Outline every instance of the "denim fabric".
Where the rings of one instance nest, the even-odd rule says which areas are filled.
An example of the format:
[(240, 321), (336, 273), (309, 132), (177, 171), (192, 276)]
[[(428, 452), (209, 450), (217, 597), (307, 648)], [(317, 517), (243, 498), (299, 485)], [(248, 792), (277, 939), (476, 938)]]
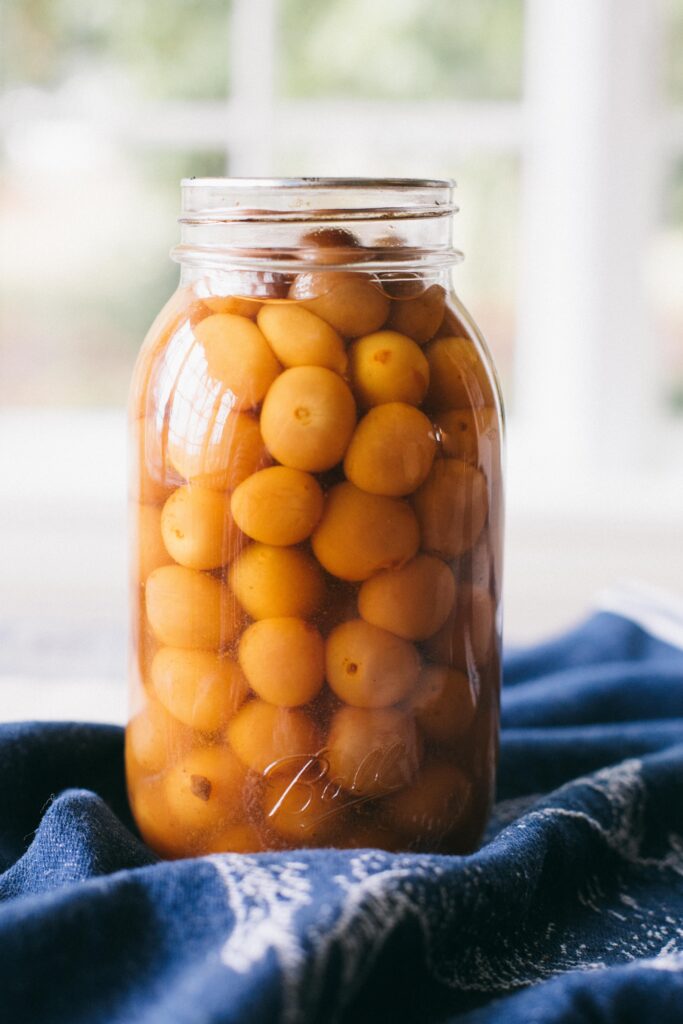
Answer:
[(683, 1019), (683, 653), (616, 614), (601, 613), (552, 643), (507, 656), (498, 803), (484, 847), (469, 857), (320, 850), (160, 862), (136, 836), (125, 797), (120, 728), (85, 724), (33, 723), (0, 725), (0, 1021), (4, 1024), (216, 1024), (224, 1022), (376, 1022), (548, 1024), (679, 1024)]

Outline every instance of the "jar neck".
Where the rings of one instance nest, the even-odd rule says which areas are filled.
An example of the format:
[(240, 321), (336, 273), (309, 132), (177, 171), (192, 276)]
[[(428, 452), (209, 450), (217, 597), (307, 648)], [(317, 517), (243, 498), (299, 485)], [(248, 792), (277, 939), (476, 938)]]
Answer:
[(454, 183), (450, 181), (421, 181), (410, 179), (310, 179), (191, 179), (182, 182), (181, 240), (171, 255), (187, 268), (194, 266), (277, 272), (290, 272), (305, 261), (307, 270), (339, 269), (383, 274), (422, 273), (429, 277), (440, 275), (463, 256), (453, 245)]

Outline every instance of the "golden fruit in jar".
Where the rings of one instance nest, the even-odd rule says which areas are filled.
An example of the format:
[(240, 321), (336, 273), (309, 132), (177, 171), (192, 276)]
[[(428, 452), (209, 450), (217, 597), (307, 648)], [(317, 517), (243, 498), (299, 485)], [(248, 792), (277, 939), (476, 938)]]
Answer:
[(436, 338), (447, 337), (468, 337), (468, 330), (465, 325), (463, 317), (452, 308), (446, 306), (441, 324), (440, 324), (435, 336)]
[(308, 618), (322, 605), (325, 595), (325, 583), (323, 574), (313, 558), (302, 550), (254, 543), (246, 548), (232, 565), (229, 574), (229, 583), (241, 607), (254, 619), (277, 618), (285, 617)]
[(341, 374), (346, 371), (348, 360), (342, 338), (328, 323), (300, 305), (291, 304), (269, 304), (262, 307), (257, 318), (258, 326), (281, 364), (286, 367), (305, 366), (322, 366)]
[(174, 294), (155, 319), (143, 341), (134, 370), (129, 403), (129, 415), (134, 419), (145, 417), (151, 411), (149, 407), (155, 376), (162, 363), (162, 353), (177, 332), (184, 326), (188, 326), (192, 329), (211, 312), (201, 299), (197, 299), (192, 286), (180, 289)]
[(213, 732), (223, 727), (248, 696), (249, 686), (239, 665), (233, 659), (208, 651), (163, 647), (157, 651), (152, 661), (150, 672), (151, 683), (157, 698), (170, 714), (191, 728), (207, 732)]
[(432, 762), (422, 768), (417, 779), (410, 785), (384, 800), (384, 808), (387, 819), (402, 832), (427, 840), (448, 835), (458, 824), (466, 809), (472, 785), (458, 766), (446, 760)]
[(130, 598), (134, 611), (131, 624), (131, 652), (132, 656), (129, 660), (130, 677), (135, 686), (140, 687), (146, 686), (148, 678), (151, 661), (159, 645), (149, 627), (144, 604), (144, 588), (134, 582), (130, 590)]
[(484, 365), (474, 344), (470, 339), (463, 337), (443, 337), (431, 342), (425, 350), (430, 369), (430, 383), (426, 400), (427, 407), (436, 411), (451, 409), (468, 409), (493, 405), (493, 393)]
[(401, 850), (405, 842), (401, 836), (394, 830), (388, 828), (384, 822), (374, 820), (368, 815), (367, 819), (351, 818), (345, 825), (341, 834), (337, 839), (337, 845), (342, 849), (376, 849), (393, 852)]
[(322, 519), (312, 536), (312, 546), (317, 559), (326, 570), (341, 579), (352, 581), (365, 580), (379, 570), (401, 566), (416, 554), (420, 541), (418, 522), (413, 511), (406, 502), (393, 498), (366, 493), (347, 481), (334, 487), (327, 496)]
[(320, 746), (318, 732), (313, 722), (303, 710), (282, 707), (257, 699), (246, 703), (228, 724), (227, 737), (234, 752), (247, 767), (261, 774), (267, 771), (269, 778), (280, 773), (290, 773), (309, 758), (314, 758)]
[(211, 295), (203, 299), (205, 305), (215, 314), (233, 314), (251, 319), (255, 319), (257, 314), (262, 306), (262, 302), (257, 299), (246, 297), (230, 295)]
[(343, 800), (339, 801), (340, 789), (333, 784), (317, 777), (315, 772), (309, 779), (310, 772), (305, 768), (293, 774), (266, 779), (263, 797), (263, 813), (266, 824), (291, 844), (319, 845), (328, 842), (343, 823)]
[[(483, 585), (489, 584), (493, 596), (499, 601), (502, 591), (503, 551), (503, 510), (502, 501), (496, 501), (496, 507), (491, 508), (489, 525), (486, 532), (489, 543), (489, 565), (490, 575), (488, 581), (485, 576), (480, 579)], [(478, 566), (476, 558), (472, 559), (472, 577), (473, 583), (480, 582), (476, 574)]]
[(407, 298), (399, 298), (392, 301), (388, 322), (388, 326), (394, 330), (407, 335), (419, 344), (424, 344), (435, 335), (443, 319), (445, 304), (445, 292), (442, 286), (434, 284), (416, 296)]
[(485, 450), (498, 443), (497, 412), (493, 407), (481, 409), (455, 409), (435, 414), (434, 421), (438, 429), (441, 451), (445, 456), (455, 458), (475, 466), (489, 460), (483, 458)]
[(446, 558), (457, 557), (472, 547), (482, 531), (488, 512), (488, 497), (486, 481), (482, 473), (467, 464), (455, 459), (436, 459), (428, 477), (411, 499), (420, 525), (423, 549)]
[(476, 710), (476, 695), (467, 675), (446, 665), (429, 665), (424, 667), (420, 674), (416, 688), (409, 701), (409, 705), (423, 734), (429, 739), (440, 744), (449, 744), (456, 741), (466, 733), (472, 723)]
[(144, 842), (160, 856), (171, 859), (183, 854), (178, 848), (179, 837), (176, 828), (170, 822), (163, 789), (163, 783), (159, 778), (152, 780), (142, 780), (129, 786), (129, 799), (135, 822)]
[(376, 282), (363, 273), (352, 271), (326, 271), (299, 274), (289, 292), (290, 298), (297, 300), (305, 307), (327, 322), (344, 337), (356, 337), (376, 331), (385, 323), (389, 310), (390, 300)]
[(408, 640), (424, 640), (438, 631), (447, 619), (453, 607), (456, 589), (454, 576), (450, 569), (441, 559), (430, 555), (420, 554), (401, 568), (380, 572), (363, 583), (358, 594), (358, 607), (360, 614), (365, 621)]
[(289, 467), (310, 472), (319, 472), (331, 468), (343, 458), (356, 422), (356, 407), (350, 390), (341, 377), (325, 367), (301, 366), (287, 369), (279, 376), (266, 395), (261, 416), (261, 431), (268, 450), (280, 462)]
[(140, 418), (131, 423), (131, 436), (133, 455), (130, 468), (129, 492), (132, 499), (146, 505), (162, 505), (174, 490), (183, 483), (182, 478), (166, 460), (164, 451), (165, 429), (159, 433), (152, 418)]
[[(397, 298), (412, 298), (422, 294), (425, 290), (424, 283), (418, 274), (410, 274), (398, 271), (399, 272), (382, 273), (382, 286), (384, 290), (392, 299)], [(391, 311), (386, 327), (391, 329)]]
[(260, 403), (281, 369), (276, 357), (259, 329), (249, 318), (228, 313), (212, 314), (200, 322), (195, 329), (195, 337), (204, 354), (206, 376), (225, 392), (229, 392), (233, 398), (232, 407), (236, 409), (249, 409)]
[(246, 478), (271, 462), (262, 437), (258, 421), (249, 414), (226, 411), (221, 402), (211, 407), (206, 415), (201, 411), (195, 411), (179, 424), (171, 424), (168, 437), (169, 459), (180, 475), (194, 484), (212, 489), (231, 491)]
[(429, 384), (429, 363), (417, 344), (408, 337), (395, 331), (383, 330), (357, 339), (349, 350), (351, 379), (354, 392), (360, 404), (368, 407), (387, 402), (403, 402), (413, 405), (421, 405)]
[(467, 556), (468, 570), (467, 577), (472, 584), (482, 587), (487, 590), (490, 588), (495, 594), (499, 580), (497, 571), (499, 567), (496, 554), (493, 549), (490, 526), (483, 530), (476, 543)]
[[(138, 699), (144, 696), (136, 685), (133, 689), (133, 696), (130, 708), (130, 715), (126, 727), (124, 746), (124, 765), (126, 784), (129, 791), (142, 784), (147, 780), (154, 777), (155, 772), (139, 762), (133, 754), (132, 745), (130, 741), (131, 725), (134, 720), (145, 713), (150, 703), (157, 704), (157, 702), (145, 698), (142, 702)], [(151, 730), (144, 727), (141, 731), (142, 736), (150, 735)], [(145, 746), (143, 742), (142, 747), (144, 753)]]
[(463, 583), (459, 585), (455, 608), (440, 631), (427, 641), (424, 649), (430, 659), (445, 664), (449, 664), (465, 670), (473, 663), (481, 669), (487, 662), (493, 651), (495, 632), (495, 609), (494, 600), (488, 590), (484, 587)]
[(180, 829), (197, 830), (207, 829), (240, 816), (243, 806), (246, 771), (240, 760), (225, 746), (204, 747), (193, 751), (167, 774), (164, 789), (170, 816)]
[(270, 703), (286, 707), (294, 707), (308, 703), (318, 694), (323, 684), (325, 668), (324, 642), (318, 630), (300, 618), (280, 617), (262, 619), (251, 624), (242, 635), (239, 646), (239, 662), (250, 685), (258, 696)]
[(309, 536), (319, 521), (323, 511), (323, 492), (315, 478), (306, 472), (283, 466), (273, 466), (256, 473), (244, 480), (233, 492), (231, 503), (232, 516), (241, 530), (252, 539), (275, 546), (287, 546), (299, 543)]
[(139, 581), (143, 583), (152, 572), (161, 566), (170, 564), (172, 560), (164, 544), (161, 531), (161, 508), (154, 505), (140, 505), (135, 507), (136, 519), (134, 527), (134, 542), (137, 553), (138, 577)]
[(356, 237), (346, 229), (338, 227), (324, 227), (310, 230), (302, 236), (297, 254), (298, 258), (312, 262), (326, 264), (353, 262), (363, 258), (365, 254)]
[(171, 647), (219, 649), (230, 643), (239, 624), (239, 616), (234, 599), (227, 588), (214, 578), (182, 566), (175, 565), (160, 567), (149, 576), (145, 587), (145, 598), (148, 621), (155, 636), (161, 643)]
[(192, 569), (209, 570), (222, 566), (232, 560), (240, 545), (241, 534), (232, 516), (229, 497), (222, 493), (189, 483), (175, 491), (164, 505), (161, 520), (161, 527), (164, 543), (168, 552), (179, 564)]
[[(243, 296), (263, 303), (273, 301), (284, 301), (295, 274), (263, 269), (257, 270), (249, 270), (243, 269), (238, 272), (239, 286)], [(240, 246), (240, 256), (249, 259), (263, 260), (264, 255), (263, 247), (247, 248)], [(274, 260), (290, 259), (291, 251), (268, 247), (268, 256)]]
[(431, 422), (422, 412), (409, 404), (392, 402), (373, 407), (359, 422), (349, 444), (344, 461), (344, 468), (347, 478), (357, 487), (369, 493), (398, 497), (412, 493), (428, 477), (436, 452), (436, 442)]
[(417, 777), (420, 760), (418, 737), (413, 717), (404, 711), (393, 708), (367, 709), (347, 706), (337, 710), (332, 721), (324, 753), (328, 760), (330, 780), (360, 797), (383, 795), (410, 783)]
[(129, 722), (126, 729), (126, 757), (147, 772), (156, 773), (164, 769), (174, 757), (178, 749), (182, 749), (186, 739), (186, 733), (175, 719), (156, 701), (148, 701), (145, 705)]
[(204, 855), (226, 853), (255, 853), (265, 851), (265, 845), (257, 829), (247, 822), (238, 822), (224, 826), (220, 826), (217, 830), (213, 830), (209, 836), (203, 839), (200, 852)]
[(404, 639), (359, 618), (338, 625), (330, 634), (325, 644), (325, 662), (328, 684), (341, 700), (350, 705), (362, 708), (380, 708), (401, 702), (409, 695), (417, 681), (420, 670), (420, 660), (416, 648)]

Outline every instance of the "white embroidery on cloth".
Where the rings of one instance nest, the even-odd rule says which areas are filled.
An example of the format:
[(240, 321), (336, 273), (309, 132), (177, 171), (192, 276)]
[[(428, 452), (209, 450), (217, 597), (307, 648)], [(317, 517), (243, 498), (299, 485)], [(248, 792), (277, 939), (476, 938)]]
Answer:
[(283, 987), (284, 1020), (294, 1019), (289, 1010), (295, 1011), (298, 1001), (298, 989), (305, 959), (300, 933), (295, 926), (295, 918), (298, 911), (312, 902), (312, 884), (306, 876), (307, 864), (293, 860), (262, 865), (254, 856), (228, 855), (212, 855), (206, 859), (216, 868), (225, 889), (230, 909), (235, 919), (231, 933), (221, 949), (221, 960), (225, 966), (239, 973), (246, 974), (272, 950), (279, 963)]
[[(254, 856), (217, 855), (207, 859), (216, 866), (236, 922), (220, 953), (224, 965), (245, 974), (272, 950), (279, 962), (282, 979), (282, 1020), (291, 1022), (320, 1005), (325, 982), (333, 975), (341, 1012), (374, 964), (387, 939), (401, 922), (412, 920), (421, 934), (427, 971), (442, 983), (456, 990), (500, 992), (518, 988), (573, 970), (601, 970), (616, 963), (643, 962), (660, 970), (679, 970), (683, 961), (683, 930), (656, 891), (644, 898), (638, 881), (644, 871), (662, 873), (663, 891), (667, 890), (665, 872), (683, 875), (683, 837), (670, 835), (660, 857), (643, 855), (645, 792), (641, 761), (632, 759), (569, 783), (552, 794), (551, 803), (541, 807), (526, 806), (526, 814), (500, 832), (486, 848), (489, 862), (498, 849), (520, 844), (515, 835), (530, 832), (538, 822), (573, 820), (584, 823), (615, 855), (624, 868), (608, 881), (588, 874), (578, 892), (568, 893), (568, 921), (546, 921), (543, 928), (509, 937), (502, 934), (485, 948), (463, 942), (453, 949), (454, 922), (464, 889), (470, 906), (489, 883), (493, 866), (468, 857), (459, 862), (455, 894), (449, 861), (372, 851), (352, 855), (346, 872), (329, 879), (337, 891), (323, 892), (315, 922), (305, 927), (296, 915), (317, 898), (311, 865), (298, 860), (265, 862)], [(564, 798), (574, 799), (583, 786), (598, 798), (601, 806), (580, 810), (562, 805)], [(588, 948), (586, 914), (600, 919), (599, 937)], [(526, 884), (528, 870), (538, 870), (519, 861), (518, 885)], [(512, 808), (504, 806), (498, 820), (503, 822)]]

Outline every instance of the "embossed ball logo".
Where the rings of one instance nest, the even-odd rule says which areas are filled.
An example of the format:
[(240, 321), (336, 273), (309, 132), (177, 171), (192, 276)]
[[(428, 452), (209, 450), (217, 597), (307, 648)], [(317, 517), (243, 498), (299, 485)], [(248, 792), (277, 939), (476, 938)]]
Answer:
[[(278, 795), (268, 810), (267, 818), (273, 819), (285, 808), (289, 816), (302, 816), (302, 829), (309, 830), (331, 817), (376, 798), (378, 791), (387, 794), (400, 789), (412, 780), (414, 773), (406, 762), (405, 746), (400, 741), (369, 750), (357, 765), (350, 787), (332, 775), (326, 747), (312, 755), (294, 755), (281, 758), (268, 765), (263, 774), (266, 785), (274, 790), (277, 784)], [(282, 775), (289, 776), (289, 782), (282, 788)]]

